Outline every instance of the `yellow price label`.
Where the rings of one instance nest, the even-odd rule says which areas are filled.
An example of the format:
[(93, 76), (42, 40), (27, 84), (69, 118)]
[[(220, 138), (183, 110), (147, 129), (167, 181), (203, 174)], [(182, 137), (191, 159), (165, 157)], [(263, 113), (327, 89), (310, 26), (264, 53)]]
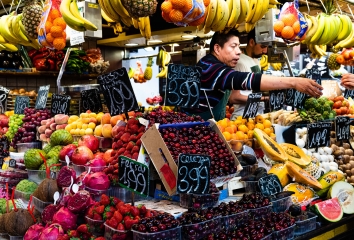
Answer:
[(88, 7), (90, 8), (94, 8), (98, 9), (98, 4), (90, 3), (88, 3)]

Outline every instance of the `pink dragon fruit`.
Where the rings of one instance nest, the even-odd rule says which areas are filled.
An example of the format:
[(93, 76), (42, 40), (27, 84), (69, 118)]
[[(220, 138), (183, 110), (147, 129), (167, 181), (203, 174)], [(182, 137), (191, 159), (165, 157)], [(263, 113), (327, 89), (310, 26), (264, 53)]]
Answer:
[(87, 166), (91, 167), (90, 168), (91, 172), (98, 172), (103, 171), (103, 170), (106, 166), (106, 162), (101, 158), (95, 158), (91, 160), (87, 163)]
[(64, 235), (64, 231), (61, 225), (57, 223), (53, 223), (45, 228), (44, 229), (40, 235), (38, 240), (55, 240)]
[(110, 184), (110, 182), (108, 176), (103, 172), (97, 172), (90, 174), (85, 178), (87, 178), (86, 185), (88, 187), (91, 189), (96, 190), (106, 190), (109, 188)]
[(76, 179), (76, 174), (75, 170), (71, 167), (65, 166), (60, 169), (60, 170), (57, 177), (57, 183), (58, 187), (62, 188), (65, 187), (69, 187), (71, 183), (71, 178)]
[(35, 224), (31, 226), (26, 232), (24, 236), (24, 240), (38, 240), (40, 235), (44, 228), (42, 224)]
[(70, 197), (67, 203), (67, 207), (71, 212), (76, 213), (84, 213), (87, 208), (88, 208), (95, 203), (92, 199), (89, 192), (85, 190), (81, 190), (79, 191)]
[(73, 213), (67, 208), (66, 207), (62, 207), (54, 214), (53, 219), (53, 223), (57, 223), (60, 224), (64, 231), (66, 231), (70, 229), (75, 229), (76, 227), (77, 217), (78, 216)]
[(75, 183), (79, 186), (79, 190), (84, 190), (85, 186), (87, 182), (88, 176), (88, 175), (86, 171), (82, 173), (76, 178)]

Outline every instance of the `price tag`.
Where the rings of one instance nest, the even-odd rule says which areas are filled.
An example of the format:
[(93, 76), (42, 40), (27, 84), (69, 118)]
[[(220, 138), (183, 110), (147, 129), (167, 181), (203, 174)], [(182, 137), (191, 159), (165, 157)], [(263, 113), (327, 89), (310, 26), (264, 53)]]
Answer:
[(253, 94), (249, 94), (248, 97), (247, 101), (243, 114), (243, 118), (254, 118), (257, 114), (259, 105), (262, 95), (262, 93), (251, 93)]
[(70, 37), (70, 46), (78, 45), (84, 42), (85, 42), (84, 36), (84, 32), (80, 32), (73, 29), (70, 29), (69, 32), (68, 36)]
[(100, 112), (103, 110), (100, 95), (100, 93), (98, 89), (92, 89), (88, 90), (85, 90), (81, 91), (82, 110), (82, 112), (86, 112), (87, 110), (91, 110), (91, 112)]
[(258, 184), (261, 192), (263, 196), (267, 197), (273, 195), (274, 195), (282, 191), (283, 189), (283, 188), (278, 177), (277, 176), (273, 174), (269, 174), (269, 175), (262, 177), (258, 180)]
[(286, 92), (285, 104), (291, 106), (292, 106), (299, 109), (303, 108), (304, 103), (306, 99), (307, 94), (298, 91), (294, 89), (288, 89)]
[(70, 104), (71, 96), (67, 95), (63, 95), (53, 94), (52, 97), (51, 107), (51, 111), (52, 115), (61, 114), (69, 114)]
[(48, 96), (49, 88), (50, 90), (50, 85), (46, 85), (44, 86), (40, 86), (39, 88), (37, 97), (35, 105), (35, 109), (45, 109), (46, 107), (47, 100)]
[(198, 108), (199, 106), (200, 83), (201, 73), (201, 68), (194, 66), (185, 66), (181, 64), (168, 64), (168, 71), (166, 89), (166, 100), (165, 105), (170, 106), (176, 106), (188, 108)]
[(331, 125), (333, 124), (330, 122), (321, 122), (317, 123), (307, 124), (308, 132), (307, 144), (308, 148), (314, 148), (327, 146), (329, 145), (330, 137)]
[(106, 74), (98, 76), (98, 81), (102, 88), (106, 103), (111, 115), (113, 116), (131, 111), (138, 111), (139, 109), (135, 95), (129, 78), (127, 72), (125, 68), (121, 68)]
[(16, 160), (14, 159), (10, 159), (9, 162), (9, 167), (11, 168), (15, 168), (16, 166)]
[(180, 154), (178, 160), (178, 165), (177, 188), (178, 193), (186, 193), (207, 194), (209, 191), (209, 186), (210, 178), (209, 173), (210, 167), (211, 157), (207, 155), (187, 154)]
[(342, 116), (337, 116), (335, 119), (335, 126), (336, 134), (336, 138), (338, 141), (343, 140), (349, 140), (350, 134), (350, 121), (351, 123), (350, 117)]
[(148, 195), (149, 189), (149, 170), (147, 166), (143, 164), (129, 158), (123, 156), (119, 156), (118, 166), (119, 172), (118, 170), (119, 184), (121, 187), (126, 188), (135, 192), (141, 195)]
[(30, 100), (28, 96), (17, 96), (15, 100), (15, 104), (14, 111), (15, 114), (22, 114), (24, 113), (24, 109), (29, 106), (29, 100)]
[(270, 110), (272, 111), (276, 111), (282, 109), (284, 105), (285, 101), (285, 91), (281, 90), (276, 90), (274, 91), (269, 91), (269, 98)]
[(354, 89), (352, 90), (346, 89), (344, 93), (344, 98), (346, 98), (346, 99), (350, 97), (353, 98), (354, 98)]
[(5, 112), (6, 110), (6, 106), (8, 94), (10, 90), (2, 86), (0, 86), (0, 112), (1, 114)]

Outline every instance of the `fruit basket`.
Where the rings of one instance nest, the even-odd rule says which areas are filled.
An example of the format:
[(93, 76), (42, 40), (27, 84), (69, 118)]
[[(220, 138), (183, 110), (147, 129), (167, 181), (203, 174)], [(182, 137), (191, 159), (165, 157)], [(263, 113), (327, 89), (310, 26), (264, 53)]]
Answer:
[(216, 193), (214, 193), (201, 195), (197, 194), (192, 194), (184, 193), (180, 194), (180, 206), (186, 208), (191, 208), (189, 207), (198, 208), (206, 208), (215, 206), (218, 202), (220, 194), (220, 192)]
[(248, 210), (245, 210), (245, 211), (238, 213), (222, 217), (223, 224), (227, 230), (235, 228), (244, 223), (248, 221), (248, 214), (249, 216)]
[(41, 149), (42, 147), (42, 143), (38, 141), (38, 142), (22, 143), (18, 143), (17, 146), (17, 150), (19, 153), (23, 153), (30, 149), (34, 149), (33, 148), (37, 149)]
[(44, 208), (49, 205), (53, 203), (51, 202), (44, 202), (37, 198), (33, 196), (32, 197), (32, 203), (36, 210), (40, 212), (41, 213), (42, 213)]
[(271, 201), (272, 203), (273, 212), (283, 212), (287, 210), (290, 206), (292, 203), (291, 196), (283, 198), (277, 200)]
[(294, 237), (295, 224), (291, 226), (282, 230), (278, 231), (274, 231), (272, 234), (273, 239), (280, 240), (286, 240), (293, 239)]
[(297, 235), (301, 235), (316, 229), (316, 221), (317, 215), (313, 213), (309, 212), (306, 212), (307, 215), (307, 219), (301, 220), (296, 220), (295, 224), (295, 229), (294, 234)]
[(272, 205), (268, 205), (270, 206), (261, 207), (261, 208), (248, 209), (250, 219), (251, 218), (252, 218), (257, 215), (265, 215), (272, 212)]
[(158, 239), (165, 240), (177, 240), (181, 239), (181, 227), (179, 226), (180, 227), (169, 229), (164, 231), (153, 233), (144, 233), (133, 230), (132, 231), (134, 240), (154, 240)]
[[(118, 198), (124, 202), (131, 202), (132, 198), (132, 191), (128, 190), (124, 188), (118, 187), (110, 187), (108, 191), (108, 196), (113, 197), (113, 196)], [(140, 195), (136, 194), (135, 195), (135, 201), (137, 201), (141, 199)]]
[(99, 141), (99, 149), (103, 149), (103, 150), (112, 148), (112, 144), (113, 140), (112, 138), (107, 138), (96, 136), (95, 136)]
[(212, 233), (221, 231), (222, 225), (222, 218), (220, 217), (216, 217), (216, 218), (202, 222), (193, 224), (183, 225), (182, 228), (182, 239), (184, 240), (197, 239), (202, 239)]
[[(34, 182), (38, 184), (40, 184), (46, 177), (46, 170), (27, 170), (28, 174), (28, 178), (29, 180)], [(56, 179), (57, 175), (58, 172), (52, 171), (50, 173), (50, 177), (54, 179)]]
[(130, 231), (123, 231), (115, 229), (109, 226), (105, 223), (104, 224), (105, 229), (104, 234), (104, 238), (108, 240), (121, 239), (132, 239), (131, 234), (132, 236), (132, 232)]
[(86, 223), (89, 225), (90, 231), (93, 235), (98, 236), (102, 236), (104, 233), (105, 229), (104, 224), (104, 220), (95, 220), (90, 218), (86, 216), (85, 217)]

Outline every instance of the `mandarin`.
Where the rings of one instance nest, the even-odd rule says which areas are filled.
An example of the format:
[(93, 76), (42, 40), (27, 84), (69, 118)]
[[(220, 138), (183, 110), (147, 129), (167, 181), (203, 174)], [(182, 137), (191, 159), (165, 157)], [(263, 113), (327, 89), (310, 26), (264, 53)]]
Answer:
[(290, 26), (285, 26), (282, 31), (281, 34), (281, 36), (285, 39), (292, 39), (293, 35), (294, 35), (294, 31), (292, 27)]
[(243, 125), (239, 125), (238, 127), (238, 131), (242, 131), (243, 133), (247, 133), (249, 129), (248, 130), (247, 126), (242, 124)]
[(231, 139), (231, 133), (230, 133), (226, 131), (222, 133), (225, 138), (226, 141), (230, 141)]
[(191, 26), (197, 26), (201, 24), (205, 21), (206, 14), (205, 13), (202, 17), (196, 20), (189, 23), (188, 25)]
[(281, 34), (282, 29), (283, 31), (284, 26), (284, 22), (279, 20), (275, 22), (273, 26), (273, 30), (278, 34)]
[(272, 124), (270, 120), (267, 119), (263, 121), (264, 128), (268, 128), (272, 127)]
[(59, 10), (57, 9), (53, 9), (53, 7), (50, 11), (48, 16), (52, 19), (55, 19), (61, 16), (61, 14)]
[(56, 37), (60, 37), (64, 36), (62, 34), (63, 30), (62, 27), (58, 26), (52, 26), (50, 30), (50, 32), (52, 35), (52, 36), (56, 38)]
[(50, 33), (50, 30), (53, 25), (52, 22), (48, 21), (46, 21), (45, 25), (45, 29), (46, 33)]
[(169, 18), (170, 18), (172, 22), (181, 22), (183, 19), (183, 14), (180, 10), (176, 9), (172, 9), (170, 13), (169, 14)]
[(264, 127), (262, 123), (257, 123), (255, 126), (255, 128), (257, 128), (261, 130), (264, 130)]
[(280, 18), (281, 22), (282, 20), (284, 24), (286, 26), (291, 26), (298, 20), (297, 17), (296, 15), (295, 17), (295, 15), (291, 13), (286, 13), (288, 14), (282, 14)]
[(50, 34), (52, 33), (47, 33), (46, 36), (46, 41), (50, 43), (52, 43), (54, 41), (54, 37)]
[(173, 4), (173, 9), (182, 9), (184, 6), (186, 2), (186, 0), (171, 0), (172, 6)]
[(297, 21), (292, 25), (293, 31), (294, 29), (295, 34), (298, 34), (300, 31), (301, 30), (300, 23), (301, 22)]
[(66, 28), (66, 24), (63, 18), (59, 17), (59, 18), (54, 19), (53, 24), (55, 26), (60, 26), (64, 31)]
[(64, 49), (66, 45), (66, 41), (65, 39), (61, 37), (58, 37), (54, 39), (53, 44), (54, 48), (58, 50), (60, 50)]
[(211, 0), (203, 0), (203, 2), (206, 8), (208, 5), (209, 5)]
[(172, 4), (171, 2), (166, 0), (167, 1), (164, 1), (161, 5), (161, 11), (164, 13), (169, 14), (173, 7), (172, 8)]

